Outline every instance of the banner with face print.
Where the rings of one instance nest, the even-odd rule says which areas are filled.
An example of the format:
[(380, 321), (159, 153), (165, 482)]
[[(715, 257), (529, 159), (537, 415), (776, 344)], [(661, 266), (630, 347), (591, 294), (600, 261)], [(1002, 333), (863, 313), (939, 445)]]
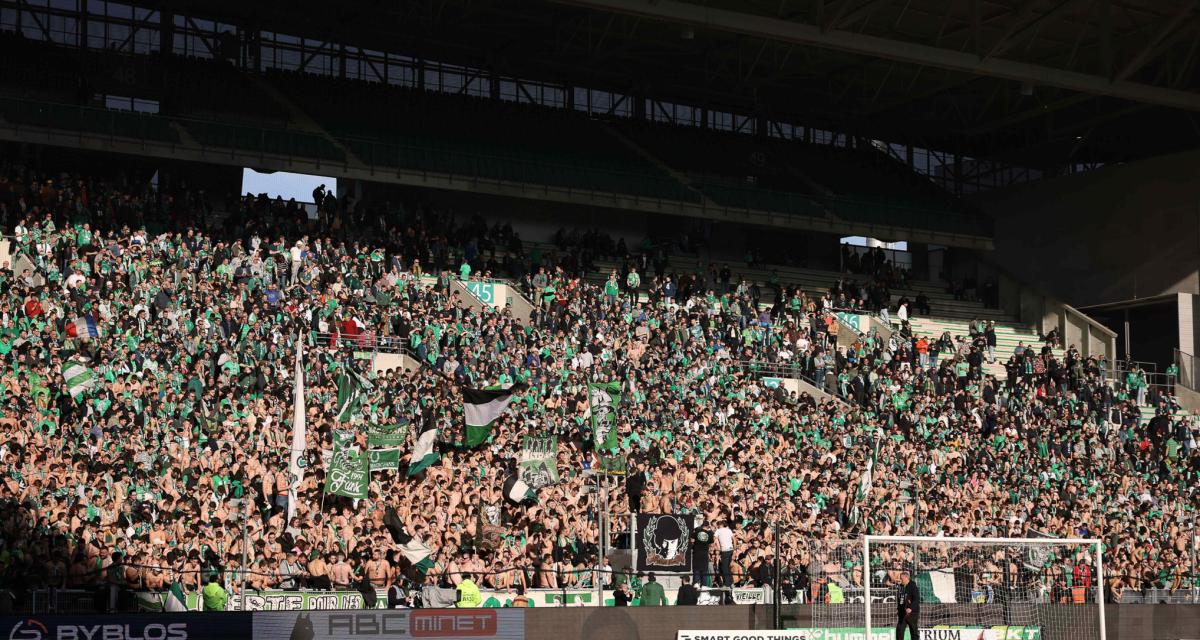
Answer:
[(638, 514), (636, 542), (637, 554), (637, 571), (673, 572), (688, 573), (692, 572), (692, 554), (691, 543), (695, 517), (691, 514)]
[(602, 384), (589, 384), (588, 396), (594, 440), (596, 448), (610, 450), (616, 448), (618, 443), (616, 430), (617, 410), (621, 400), (621, 385), (618, 381)]

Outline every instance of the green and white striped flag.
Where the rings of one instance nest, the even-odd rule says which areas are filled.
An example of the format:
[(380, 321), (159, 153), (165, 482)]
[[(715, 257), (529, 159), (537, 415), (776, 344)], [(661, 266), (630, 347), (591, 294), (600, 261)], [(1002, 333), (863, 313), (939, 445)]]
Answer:
[(423, 543), (421, 539), (414, 535), (409, 541), (400, 547), (401, 552), (408, 561), (419, 571), (424, 574), (433, 568), (434, 564), (431, 558), (431, 550), (429, 546)]
[(435, 449), (436, 440), (438, 433), (437, 427), (431, 424), (416, 438), (410, 460), (408, 476), (414, 476), (421, 472), (439, 459), (440, 455)]
[(857, 490), (855, 498), (856, 502), (860, 502), (865, 499), (871, 489), (873, 481), (873, 469), (875, 465), (879, 450), (880, 442), (879, 432), (876, 430), (875, 442), (873, 452), (870, 459), (866, 462), (866, 467), (860, 478), (859, 486)]
[(72, 357), (65, 361), (62, 366), (62, 374), (68, 391), (72, 398), (77, 401), (81, 398), (84, 392), (93, 388), (95, 384), (95, 373), (78, 358)]
[(524, 385), (514, 385), (508, 388), (463, 389), (464, 412), (466, 428), (463, 446), (474, 447), (483, 444), (492, 433), (493, 426), (511, 402), (513, 394), (523, 389)]
[(183, 612), (187, 611), (186, 597), (181, 584), (179, 581), (173, 581), (165, 597), (164, 610), (168, 612)]
[(516, 504), (529, 503), (537, 503), (537, 492), (525, 482), (521, 480), (519, 476), (514, 474), (507, 479), (503, 486), (503, 492), (506, 499)]

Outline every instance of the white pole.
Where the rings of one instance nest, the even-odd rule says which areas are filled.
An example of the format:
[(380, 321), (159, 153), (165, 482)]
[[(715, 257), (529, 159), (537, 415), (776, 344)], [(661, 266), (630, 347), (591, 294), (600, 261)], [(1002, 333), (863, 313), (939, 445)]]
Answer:
[(630, 573), (636, 576), (638, 563), (638, 554), (636, 541), (637, 531), (637, 514), (631, 510), (630, 516), (629, 537), (629, 541), (631, 564)]
[(863, 543), (863, 574), (864, 586), (865, 638), (871, 639), (872, 635), (871, 600), (871, 583), (870, 560), (870, 536), (864, 536)]
[(603, 588), (606, 576), (603, 571), (607, 554), (607, 537), (605, 527), (605, 523), (608, 507), (606, 474), (602, 471), (596, 475), (597, 480), (599, 504), (598, 513), (598, 542), (599, 556), (597, 560), (596, 584), (597, 596), (597, 606), (604, 607)]
[(242, 544), (243, 548), (242, 559), (240, 593), (241, 601), (239, 610), (245, 612), (247, 607), (246, 587), (248, 568), (248, 521), (250, 500), (248, 491), (243, 501), (242, 522)]
[(1095, 543), (1096, 553), (1097, 579), (1098, 588), (1099, 618), (1099, 629), (1100, 633), (1099, 640), (1106, 640), (1105, 596), (1104, 579), (1103, 554), (1103, 543), (1098, 541)]

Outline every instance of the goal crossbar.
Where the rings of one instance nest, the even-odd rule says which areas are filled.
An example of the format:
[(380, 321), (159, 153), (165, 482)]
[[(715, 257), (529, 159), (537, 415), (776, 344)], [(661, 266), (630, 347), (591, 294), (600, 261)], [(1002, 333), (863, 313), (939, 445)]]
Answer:
[(973, 537), (945, 537), (923, 536), (893, 536), (868, 535), (863, 536), (864, 542), (906, 542), (929, 543), (950, 542), (1004, 545), (1044, 544), (1061, 545), (1077, 545), (1081, 546), (1102, 544), (1101, 540), (1093, 538), (995, 538)]
[(866, 637), (870, 638), (872, 631), (872, 616), (870, 566), (870, 552), (872, 543), (879, 544), (931, 544), (954, 543), (1001, 546), (1005, 545), (1024, 546), (1081, 546), (1094, 547), (1097, 552), (1094, 559), (1095, 564), (1098, 613), (1099, 640), (1106, 640), (1106, 629), (1104, 591), (1103, 542), (1096, 538), (996, 538), (974, 537), (898, 536), (863, 535), (862, 539), (864, 586), (864, 605)]

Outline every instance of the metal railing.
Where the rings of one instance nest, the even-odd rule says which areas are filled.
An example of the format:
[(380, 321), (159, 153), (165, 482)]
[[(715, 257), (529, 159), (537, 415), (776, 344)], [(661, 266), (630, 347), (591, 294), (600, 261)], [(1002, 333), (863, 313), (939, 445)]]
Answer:
[(1127, 374), (1134, 372), (1140, 368), (1146, 380), (1147, 386), (1162, 391), (1171, 392), (1178, 381), (1176, 376), (1159, 371), (1157, 363), (1143, 361), (1117, 360), (1112, 370), (1115, 382), (1123, 383)]
[(416, 357), (405, 339), (393, 336), (381, 336), (374, 332), (366, 331), (355, 334), (348, 334), (329, 332), (318, 332), (312, 335), (317, 346), (331, 346), (359, 351), (407, 355), (411, 357)]
[(742, 370), (760, 378), (786, 378), (801, 380), (835, 400), (847, 406), (851, 404), (849, 399), (841, 395), (836, 386), (816, 382), (811, 374), (798, 365), (752, 360), (736, 361), (736, 365)]

